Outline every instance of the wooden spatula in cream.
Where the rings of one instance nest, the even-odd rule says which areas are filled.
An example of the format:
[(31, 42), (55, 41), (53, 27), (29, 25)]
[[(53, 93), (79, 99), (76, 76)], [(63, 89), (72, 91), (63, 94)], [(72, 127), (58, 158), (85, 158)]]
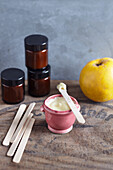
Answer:
[(80, 112), (79, 112), (74, 103), (68, 94), (66, 88), (66, 84), (62, 83), (60, 83), (57, 87), (57, 88), (64, 98), (69, 106), (70, 106), (71, 109), (77, 119), (79, 123), (84, 124), (85, 122), (85, 120)]

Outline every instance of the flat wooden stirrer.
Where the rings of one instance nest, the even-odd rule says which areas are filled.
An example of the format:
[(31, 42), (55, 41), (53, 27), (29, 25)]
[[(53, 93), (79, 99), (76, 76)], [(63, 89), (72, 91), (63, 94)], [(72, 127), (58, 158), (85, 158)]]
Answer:
[(25, 113), (20, 123), (13, 136), (12, 137), (11, 142), (13, 143), (17, 138), (20, 132), (23, 127), (23, 126), (27, 119), (34, 107), (36, 103), (34, 102), (30, 104)]
[(26, 145), (31, 132), (35, 119), (33, 117), (30, 121), (30, 123), (29, 123), (25, 132), (19, 146), (13, 159), (13, 162), (18, 163), (20, 162), (22, 156)]
[(21, 104), (19, 108), (13, 121), (7, 133), (5, 138), (4, 139), (2, 144), (6, 146), (8, 146), (13, 135), (15, 130), (16, 130), (18, 124), (26, 108), (26, 105), (25, 104)]
[(69, 106), (70, 106), (71, 109), (77, 119), (79, 123), (84, 124), (85, 122), (85, 120), (80, 112), (79, 112), (74, 103), (68, 94), (66, 90), (66, 85), (64, 83), (60, 83), (57, 87), (57, 88), (64, 98)]
[(12, 144), (7, 153), (7, 156), (13, 156), (18, 145), (27, 127), (30, 121), (32, 116), (34, 115), (31, 113), (28, 118), (26, 122), (25, 123), (25, 124), (18, 137)]

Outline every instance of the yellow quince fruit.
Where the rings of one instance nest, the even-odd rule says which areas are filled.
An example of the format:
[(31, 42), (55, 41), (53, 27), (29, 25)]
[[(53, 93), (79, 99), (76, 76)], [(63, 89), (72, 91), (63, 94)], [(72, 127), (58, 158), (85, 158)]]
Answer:
[(80, 83), (80, 87), (85, 96), (86, 96), (90, 99), (96, 102), (103, 102), (108, 101), (112, 99), (113, 99), (113, 59), (111, 58), (99, 58), (101, 59), (96, 59), (87, 63), (82, 70), (80, 74), (79, 83)]

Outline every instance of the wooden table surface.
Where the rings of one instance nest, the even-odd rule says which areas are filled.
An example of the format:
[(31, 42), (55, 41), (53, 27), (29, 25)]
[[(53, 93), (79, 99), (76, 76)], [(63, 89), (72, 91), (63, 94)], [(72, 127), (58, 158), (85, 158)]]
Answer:
[[(37, 103), (33, 111), (34, 117), (36, 120), (29, 139), (22, 158), (20, 163), (16, 164), (12, 162), (12, 158), (6, 156), (7, 150), (8, 152), (8, 147), (3, 146), (2, 142), (9, 128), (14, 117), (18, 107), (21, 104), (15, 105), (9, 105), (2, 102), (1, 97), (1, 91), (0, 94), (0, 170), (24, 170), (24, 169), (28, 170), (41, 169), (46, 170), (67, 169), (65, 170), (75, 169), (79, 170), (92, 169), (98, 170), (99, 169), (106, 170), (113, 169), (113, 101), (102, 103), (96, 103), (89, 100), (84, 96), (80, 89), (78, 81), (62, 81), (68, 85), (68, 93), (77, 99), (81, 107), (81, 111), (84, 116), (86, 120), (85, 125), (81, 125), (76, 122), (74, 124), (74, 128), (70, 133), (62, 135), (56, 134), (51, 133), (47, 128), (44, 113), (40, 112), (40, 107), (47, 96), (38, 98), (32, 97), (27, 94), (27, 88), (26, 93), (25, 100), (22, 102), (28, 104), (34, 101)], [(58, 93), (56, 86), (61, 81), (57, 80), (53, 80), (51, 83), (51, 92), (49, 95)]]

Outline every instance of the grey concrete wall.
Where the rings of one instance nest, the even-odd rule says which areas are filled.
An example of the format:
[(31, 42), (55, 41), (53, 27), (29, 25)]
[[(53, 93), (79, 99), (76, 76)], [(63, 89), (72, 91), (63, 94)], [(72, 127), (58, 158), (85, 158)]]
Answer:
[(27, 70), (25, 66), (24, 51), (24, 43), (23, 41), (25, 36), (31, 34), (36, 33), (40, 33), (48, 36), (49, 40), (49, 63), (52, 68), (52, 79), (79, 79), (79, 75), (82, 68), (87, 62), (93, 59), (105, 56), (113, 57), (113, 0), (0, 0), (0, 71), (8, 67), (17, 67), (22, 69), (26, 72)]

